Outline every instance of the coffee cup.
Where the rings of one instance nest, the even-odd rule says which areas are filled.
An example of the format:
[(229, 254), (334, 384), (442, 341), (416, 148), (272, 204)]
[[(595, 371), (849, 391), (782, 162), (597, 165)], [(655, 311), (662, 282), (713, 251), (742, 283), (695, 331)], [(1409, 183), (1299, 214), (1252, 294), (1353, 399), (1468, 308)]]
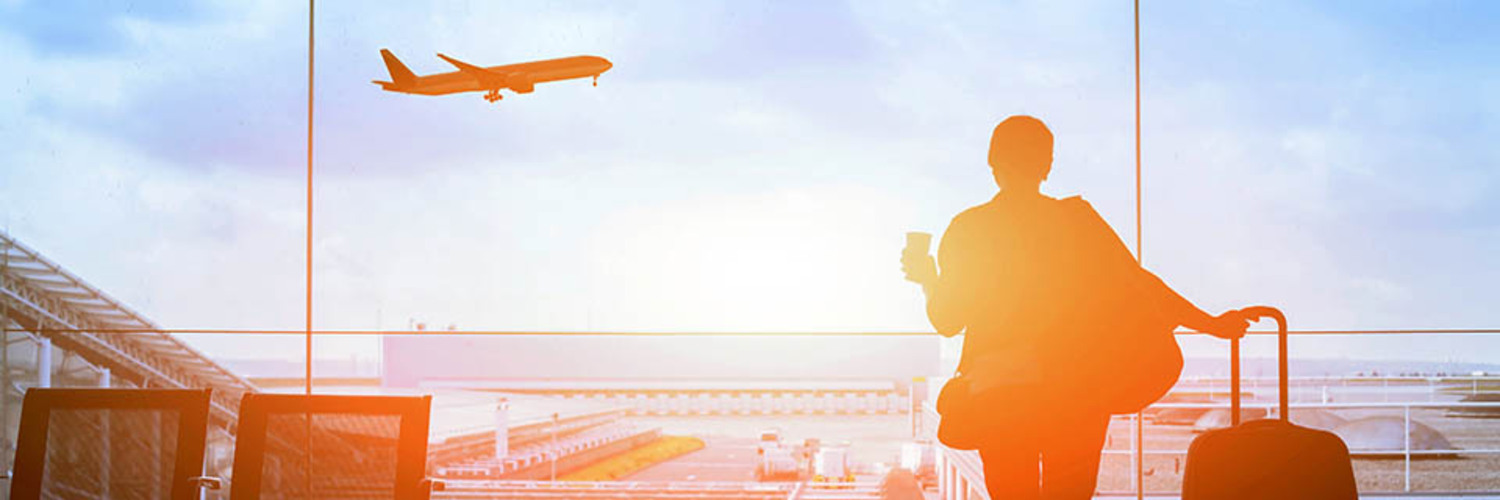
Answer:
[(924, 256), (929, 254), (931, 244), (932, 234), (924, 232), (913, 231), (906, 233), (906, 246), (903, 252), (904, 255), (915, 256)]

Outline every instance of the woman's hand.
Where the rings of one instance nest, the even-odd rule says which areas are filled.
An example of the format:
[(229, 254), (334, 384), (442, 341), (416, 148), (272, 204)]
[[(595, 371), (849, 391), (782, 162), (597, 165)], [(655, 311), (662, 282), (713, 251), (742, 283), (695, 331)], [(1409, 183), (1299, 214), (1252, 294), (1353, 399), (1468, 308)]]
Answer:
[(1229, 310), (1213, 318), (1206, 332), (1220, 338), (1230, 340), (1243, 337), (1251, 321), (1250, 315), (1240, 310)]
[(926, 287), (936, 283), (938, 274), (935, 262), (931, 255), (923, 254), (915, 254), (903, 252), (901, 260), (903, 272), (906, 280), (920, 284)]

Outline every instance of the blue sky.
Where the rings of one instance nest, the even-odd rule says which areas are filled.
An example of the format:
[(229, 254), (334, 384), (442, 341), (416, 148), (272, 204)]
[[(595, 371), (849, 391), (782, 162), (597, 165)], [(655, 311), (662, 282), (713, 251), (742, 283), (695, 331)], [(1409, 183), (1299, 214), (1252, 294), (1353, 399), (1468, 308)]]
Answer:
[[(468, 329), (615, 330), (913, 330), (926, 328), (918, 290), (900, 280), (896, 258), (906, 230), (941, 232), (950, 216), (994, 193), (984, 161), (989, 128), (1009, 114), (1030, 113), (1049, 122), (1057, 136), (1057, 162), (1047, 192), (1089, 198), (1127, 241), (1133, 241), (1132, 13), (1128, 2), (552, 2), (328, 3), (318, 10), (316, 324), (323, 328), (404, 328), (413, 320)], [(1301, 328), (1496, 327), (1493, 255), (1500, 254), (1499, 37), (1500, 6), (1486, 2), (1144, 2), (1143, 11), (1145, 262), (1198, 304), (1215, 311), (1252, 303), (1280, 304)], [(306, 6), (280, 2), (32, 2), (0, 1), (0, 54), (8, 76), (0, 86), (0, 222), (7, 231), (169, 327), (297, 328), (301, 327)], [(577, 54), (605, 55), (616, 64), (595, 89), (582, 81), (547, 84), (494, 106), (473, 95), (428, 98), (382, 93), (368, 81), (385, 78), (379, 48), (390, 48), (418, 73), (450, 70), (433, 52), (487, 65)], [(1492, 360), (1500, 341), (1349, 338), (1305, 341), (1309, 355)], [(366, 352), (367, 344), (320, 342), (328, 356)], [(203, 341), (210, 353), (243, 353), (233, 341)]]

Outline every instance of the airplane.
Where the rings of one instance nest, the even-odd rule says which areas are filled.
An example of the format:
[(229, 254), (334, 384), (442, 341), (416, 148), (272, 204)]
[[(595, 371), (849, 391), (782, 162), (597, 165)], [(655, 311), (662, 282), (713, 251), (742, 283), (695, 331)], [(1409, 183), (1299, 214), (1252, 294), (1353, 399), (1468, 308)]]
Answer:
[(535, 84), (539, 83), (592, 76), (594, 86), (598, 85), (598, 76), (612, 68), (612, 63), (604, 58), (595, 56), (577, 56), (489, 67), (481, 67), (457, 60), (441, 53), (436, 56), (456, 67), (458, 71), (422, 76), (416, 75), (409, 69), (388, 49), (381, 49), (381, 53), (392, 81), (371, 80), (385, 91), (424, 95), (444, 95), (453, 93), (485, 91), (484, 98), (491, 103), (504, 99), (499, 90), (507, 88), (519, 94), (534, 92)]

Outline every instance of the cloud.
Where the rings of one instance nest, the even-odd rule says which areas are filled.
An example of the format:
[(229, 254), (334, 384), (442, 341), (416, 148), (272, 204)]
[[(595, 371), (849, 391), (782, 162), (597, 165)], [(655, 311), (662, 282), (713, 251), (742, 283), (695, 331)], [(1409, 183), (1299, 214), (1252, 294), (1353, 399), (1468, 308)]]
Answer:
[[(665, 326), (743, 328), (925, 328), (913, 287), (900, 281), (893, 256), (905, 229), (941, 231), (951, 214), (987, 199), (994, 189), (983, 161), (990, 127), (1010, 113), (1038, 114), (1054, 128), (1059, 148), (1050, 193), (1086, 195), (1127, 241), (1134, 241), (1131, 11), (1119, 2), (737, 3), (480, 3), (319, 6), (317, 69), (318, 323), (325, 326), (403, 326), (410, 317), (474, 328), (562, 329)], [(1497, 38), (1451, 12), (1413, 13), (1399, 5), (1337, 10), (1288, 4), (1146, 6), (1143, 13), (1146, 262), (1210, 310), (1264, 301), (1284, 305), (1304, 327), (1474, 326), (1492, 321), (1481, 287), (1500, 278), (1481, 262), (1500, 249), (1496, 221), (1496, 70), (1486, 56)], [(106, 289), (173, 326), (300, 326), (301, 226), (305, 96), (305, 4), (227, 2), (174, 5), (0, 6), (0, 53), (14, 76), (1, 89), (0, 205), (8, 228)], [(583, 81), (552, 83), (494, 106), (468, 95), (431, 98), (384, 93), (367, 82), (386, 75), (376, 50), (391, 47), (418, 73), (450, 70), (430, 54), (441, 51), (481, 65), (575, 54), (602, 54), (617, 63), (595, 89)], [(804, 272), (779, 277), (777, 261)]]
[[(1492, 231), (1498, 206), (1491, 193), (1500, 177), (1491, 167), (1493, 157), (1481, 136), (1494, 129), (1497, 112), (1483, 82), (1472, 79), (1477, 53), (1434, 72), (1413, 72), (1406, 63), (1421, 55), (1383, 50), (1396, 39), (1425, 44), (1410, 33), (1394, 33), (1367, 22), (1374, 14), (1337, 15), (1288, 4), (1253, 13), (1233, 6), (1157, 13), (1144, 48), (1146, 85), (1147, 258), (1195, 296), (1216, 307), (1229, 307), (1254, 297), (1273, 298), (1295, 312), (1300, 324), (1333, 328), (1379, 327), (1392, 324), (1455, 325), (1484, 324), (1490, 315), (1474, 303), (1454, 298), (1453, 292), (1494, 278), (1492, 273), (1454, 255), (1500, 247)], [(1195, 23), (1170, 23), (1174, 14), (1195, 18)], [(1382, 294), (1375, 290), (1404, 290), (1401, 294)]]
[(14, 54), (24, 78), (14, 96), (30, 118), (68, 124), (87, 132), (122, 139), (171, 166), (204, 172), (220, 165), (263, 171), (296, 166), (303, 110), (297, 106), (303, 88), (294, 75), (304, 49), (286, 29), (295, 22), (295, 9), (276, 8), (275, 4), (234, 4), (226, 6), (199, 6), (197, 10), (212, 10), (215, 15), (200, 17), (168, 16), (164, 19), (135, 15), (134, 4), (93, 6), (90, 15), (110, 19), (120, 41), (118, 50), (77, 57), (54, 55), (18, 39), (0, 37), (5, 52)]
[(131, 21), (142, 20), (165, 23), (193, 23), (205, 14), (205, 5), (191, 1), (157, 1), (141, 2), (126, 0), (82, 1), (73, 0), (51, 1), (23, 0), (0, 4), (0, 28), (21, 35), (35, 51), (49, 56), (68, 57), (72, 56), (93, 57), (118, 55), (129, 51), (133, 44), (126, 28)]

